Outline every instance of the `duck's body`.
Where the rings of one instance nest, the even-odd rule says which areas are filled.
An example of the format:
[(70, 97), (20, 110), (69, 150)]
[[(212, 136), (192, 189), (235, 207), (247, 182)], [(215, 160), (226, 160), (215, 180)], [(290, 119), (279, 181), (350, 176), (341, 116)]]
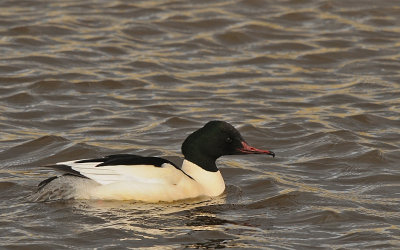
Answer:
[[(108, 157), (100, 159), (73, 161), (59, 163), (50, 167), (69, 173), (52, 180), (43, 182), (32, 198), (39, 201), (58, 199), (92, 199), (115, 200), (138, 200), (148, 202), (171, 201), (198, 197), (201, 196), (217, 196), (223, 193), (225, 185), (220, 171), (214, 172), (209, 172), (194, 164), (185, 159), (182, 165), (182, 169), (178, 169), (176, 166), (169, 162), (165, 162), (160, 165), (149, 164), (129, 165), (109, 165), (101, 166), (100, 160), (106, 161)], [(116, 159), (122, 159), (117, 156)]]
[(49, 166), (65, 173), (64, 175), (50, 178), (40, 183), (37, 191), (31, 196), (34, 201), (44, 201), (66, 199), (92, 199), (115, 200), (136, 200), (148, 202), (172, 201), (205, 196), (213, 197), (222, 194), (225, 189), (225, 184), (221, 174), (215, 164), (215, 160), (222, 155), (260, 153), (275, 155), (270, 151), (258, 150), (247, 145), (237, 130), (227, 123), (214, 121), (209, 123), (189, 136), (182, 145), (182, 151), (185, 157), (181, 169), (169, 161), (158, 157), (144, 157), (127, 154), (113, 155), (97, 159), (91, 159), (63, 162)]

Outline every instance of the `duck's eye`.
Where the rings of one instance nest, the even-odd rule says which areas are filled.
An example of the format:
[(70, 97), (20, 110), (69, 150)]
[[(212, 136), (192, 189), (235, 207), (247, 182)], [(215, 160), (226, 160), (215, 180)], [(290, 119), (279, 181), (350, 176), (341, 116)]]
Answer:
[(232, 141), (233, 141), (231, 137), (227, 137), (225, 140), (226, 143), (232, 143)]

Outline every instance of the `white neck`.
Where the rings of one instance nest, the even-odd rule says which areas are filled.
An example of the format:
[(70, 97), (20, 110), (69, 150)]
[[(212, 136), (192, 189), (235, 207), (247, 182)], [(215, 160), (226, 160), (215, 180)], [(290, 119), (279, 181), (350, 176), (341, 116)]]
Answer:
[(222, 176), (219, 170), (217, 172), (213, 172), (207, 171), (195, 164), (185, 159), (182, 165), (182, 169), (185, 173), (191, 177), (201, 186), (203, 190), (205, 195), (210, 196), (217, 196), (223, 193), (225, 189), (225, 184)]

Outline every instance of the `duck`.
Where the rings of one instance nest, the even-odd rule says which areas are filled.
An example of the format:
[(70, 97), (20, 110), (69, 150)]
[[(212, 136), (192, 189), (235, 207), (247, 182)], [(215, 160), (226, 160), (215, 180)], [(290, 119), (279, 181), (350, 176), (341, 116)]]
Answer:
[(61, 175), (51, 177), (40, 182), (37, 189), (31, 196), (32, 201), (41, 202), (63, 200), (132, 200), (146, 202), (169, 202), (200, 197), (216, 197), (224, 193), (225, 183), (220, 171), (216, 164), (216, 160), (222, 156), (232, 155), (265, 154), (275, 157), (275, 153), (269, 150), (261, 150), (249, 145), (234, 126), (224, 121), (210, 121), (184, 139), (181, 149), (184, 158), (181, 167), (166, 159), (152, 156), (141, 156), (134, 154), (118, 154), (110, 155), (100, 158), (75, 160), (57, 163), (53, 165), (46, 166), (61, 172)]

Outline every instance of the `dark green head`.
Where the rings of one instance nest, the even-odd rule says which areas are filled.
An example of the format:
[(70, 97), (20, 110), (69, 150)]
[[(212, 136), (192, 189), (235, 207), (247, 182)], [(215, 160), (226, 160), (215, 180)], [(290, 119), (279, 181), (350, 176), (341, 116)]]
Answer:
[(194, 132), (188, 136), (182, 145), (182, 152), (186, 159), (209, 171), (218, 171), (214, 161), (220, 157), (226, 155), (259, 154), (266, 154), (274, 156), (276, 155), (271, 151), (257, 149), (248, 145), (237, 130), (233, 126), (226, 122), (222, 121), (210, 121), (203, 127)]

